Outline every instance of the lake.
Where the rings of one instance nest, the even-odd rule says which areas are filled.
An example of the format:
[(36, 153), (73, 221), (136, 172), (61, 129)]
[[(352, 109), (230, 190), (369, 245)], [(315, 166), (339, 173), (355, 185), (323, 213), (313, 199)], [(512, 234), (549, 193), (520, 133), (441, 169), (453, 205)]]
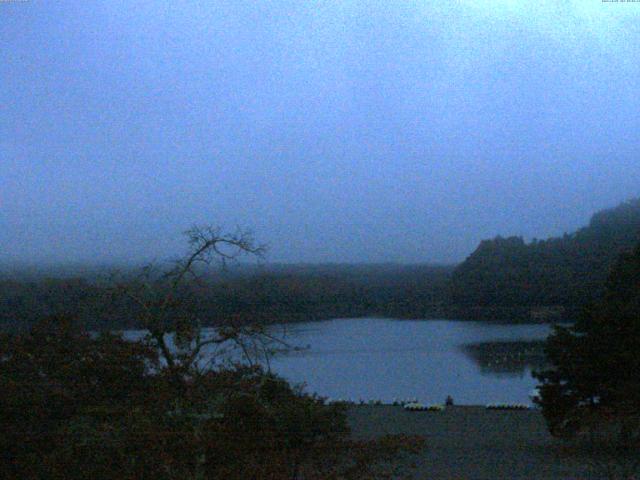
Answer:
[(302, 351), (295, 351), (277, 355), (271, 362), (272, 370), (293, 382), (306, 384), (307, 391), (336, 399), (378, 399), (389, 402), (396, 398), (416, 398), (423, 403), (443, 403), (447, 395), (451, 395), (457, 404), (482, 404), (498, 402), (519, 403), (530, 403), (529, 394), (537, 382), (531, 375), (532, 365), (519, 363), (512, 369), (499, 365), (493, 370), (490, 365), (483, 365), (464, 345), (497, 341), (506, 342), (542, 340), (551, 332), (551, 326), (543, 324), (505, 324), (436, 320), (400, 320), (373, 318), (358, 318), (296, 324), (288, 327), (288, 341), (295, 345), (310, 347)]
[[(355, 318), (290, 324), (274, 331), (291, 345), (305, 348), (278, 353), (269, 361), (271, 370), (294, 383), (305, 384), (308, 392), (335, 399), (364, 400), (381, 400), (386, 403), (397, 399), (415, 398), (424, 403), (442, 403), (449, 394), (457, 404), (530, 403), (529, 394), (536, 385), (536, 380), (530, 375), (535, 365), (522, 357), (512, 358), (504, 355), (504, 347), (487, 356), (468, 346), (499, 341), (501, 346), (545, 339), (552, 329), (548, 324), (511, 324), (442, 320), (403, 320), (376, 318)], [(126, 331), (125, 338), (136, 339), (145, 334), (141, 331)]]

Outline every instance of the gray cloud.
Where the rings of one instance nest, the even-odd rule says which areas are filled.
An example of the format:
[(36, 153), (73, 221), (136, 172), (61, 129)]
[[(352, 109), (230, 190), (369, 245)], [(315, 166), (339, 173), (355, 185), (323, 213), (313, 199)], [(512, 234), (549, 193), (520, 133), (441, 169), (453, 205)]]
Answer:
[(483, 237), (514, 234), (540, 238), (572, 230), (586, 223), (591, 212), (640, 194), (640, 97), (638, 93), (640, 73), (640, 6), (596, 2), (558, 2), (466, 1), (461, 2), (237, 1), (230, 2), (63, 2), (6, 2), (0, 5), (0, 79), (0, 261), (116, 261), (170, 256), (182, 250), (180, 232), (195, 222), (249, 227), (271, 247), (269, 258), (276, 261), (361, 261), (450, 262), (462, 260)]

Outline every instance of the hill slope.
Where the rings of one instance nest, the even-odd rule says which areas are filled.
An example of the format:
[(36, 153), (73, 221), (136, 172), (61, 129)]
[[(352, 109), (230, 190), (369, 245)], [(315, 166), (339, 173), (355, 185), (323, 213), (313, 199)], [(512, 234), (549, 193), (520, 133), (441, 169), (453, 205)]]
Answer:
[(482, 241), (476, 250), (454, 270), (451, 283), (452, 302), (461, 307), (534, 307), (555, 305), (574, 310), (598, 298), (602, 293), (608, 272), (621, 252), (631, 249), (640, 241), (640, 199), (634, 199), (611, 209), (604, 210), (593, 215), (589, 225), (570, 235), (526, 243), (521, 237), (497, 238)]

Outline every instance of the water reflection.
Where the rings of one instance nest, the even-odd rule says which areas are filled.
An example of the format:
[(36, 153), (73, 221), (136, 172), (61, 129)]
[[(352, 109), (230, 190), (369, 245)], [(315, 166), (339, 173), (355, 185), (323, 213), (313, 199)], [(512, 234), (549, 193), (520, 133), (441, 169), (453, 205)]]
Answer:
[(396, 397), (403, 398), (416, 397), (427, 403), (442, 403), (449, 394), (460, 404), (481, 404), (497, 402), (528, 403), (528, 394), (537, 385), (530, 372), (540, 366), (533, 349), (529, 349), (529, 342), (544, 340), (551, 330), (549, 325), (518, 325), (436, 320), (397, 320), (374, 318), (359, 318), (307, 323), (290, 327), (288, 340), (293, 344), (309, 348), (277, 355), (271, 362), (272, 369), (291, 381), (306, 384), (309, 391), (333, 398), (376, 399), (391, 401)]
[(509, 377), (522, 377), (530, 371), (542, 370), (548, 367), (544, 350), (544, 342), (539, 340), (533, 341), (485, 342), (468, 344), (461, 346), (461, 350), (480, 367), (482, 375), (493, 375)]

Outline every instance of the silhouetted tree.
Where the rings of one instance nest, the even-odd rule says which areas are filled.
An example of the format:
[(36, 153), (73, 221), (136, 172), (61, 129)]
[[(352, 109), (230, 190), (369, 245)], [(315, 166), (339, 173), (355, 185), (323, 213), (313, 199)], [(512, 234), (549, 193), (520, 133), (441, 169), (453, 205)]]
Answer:
[(552, 366), (550, 370), (537, 374), (537, 378), (541, 381), (541, 407), (552, 433), (559, 435), (590, 431), (611, 432), (615, 428), (621, 446), (633, 445), (637, 441), (640, 429), (640, 244), (633, 252), (622, 255), (611, 272), (602, 301), (587, 309), (576, 324), (570, 328), (557, 327), (554, 334), (549, 337), (546, 351)]

